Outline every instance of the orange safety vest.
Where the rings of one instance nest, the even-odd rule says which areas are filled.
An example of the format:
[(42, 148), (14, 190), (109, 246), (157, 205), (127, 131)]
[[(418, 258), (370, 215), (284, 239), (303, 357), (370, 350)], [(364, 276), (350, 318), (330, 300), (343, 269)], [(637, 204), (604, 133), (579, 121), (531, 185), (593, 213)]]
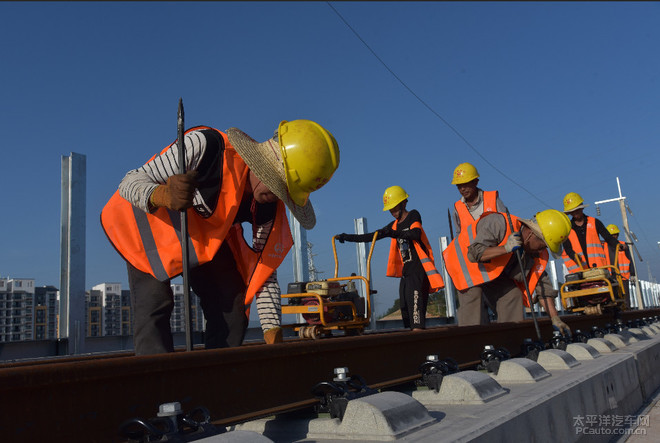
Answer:
[[(471, 262), (468, 258), (468, 248), (476, 237), (478, 222), (487, 215), (494, 214), (484, 212), (480, 218), (470, 225), (469, 229), (463, 230), (448, 246), (443, 253), (446, 268), (456, 288), (460, 291), (464, 291), (468, 289), (494, 280), (500, 276), (511, 257), (513, 253), (508, 253), (494, 258), (487, 262)], [(533, 292), (547, 265), (549, 254), (545, 249), (533, 261), (533, 266), (526, 276), (528, 289)], [(523, 294), (523, 302), (525, 306), (530, 307), (525, 291), (524, 283), (515, 281)], [(511, 228), (507, 222), (504, 238), (497, 246), (503, 246), (511, 233)], [(511, 219), (514, 227), (519, 232), (522, 224), (517, 217), (512, 215)], [(502, 216), (506, 218), (506, 214), (498, 213)]]
[[(210, 217), (204, 218), (198, 215), (193, 208), (188, 208), (189, 263), (192, 268), (211, 261), (220, 248), (224, 241), (228, 241), (239, 270), (247, 287), (245, 302), (248, 308), (256, 293), (266, 280), (281, 263), (292, 246), (293, 242), (283, 202), (278, 201), (275, 219), (270, 233), (262, 251), (258, 252), (248, 246), (242, 234), (242, 225), (233, 223), (239, 208), (249, 172), (248, 167), (229, 142), (226, 134), (212, 128), (201, 126), (189, 129), (186, 133), (196, 130), (207, 129), (215, 130), (223, 137), (224, 145), (222, 164), (222, 181), (216, 209)], [(152, 215), (135, 207), (116, 191), (103, 209), (101, 215), (101, 224), (108, 238), (121, 256), (139, 270), (150, 274), (161, 281), (166, 281), (182, 273), (182, 259), (180, 223), (180, 212), (160, 207)], [(162, 150), (161, 154), (171, 147), (173, 143)]]
[[(441, 275), (435, 267), (432, 249), (420, 222), (417, 221), (411, 224), (410, 229), (417, 228), (421, 230), (421, 241), (428, 252), (428, 256), (418, 241), (413, 241), (414, 246), (430, 284), (430, 293), (434, 293), (445, 287), (445, 285)], [(397, 240), (392, 238), (390, 246), (386, 276), (391, 277), (402, 277), (403, 263)], [(392, 229), (396, 229), (398, 222), (396, 219), (393, 224)]]
[[(455, 209), (460, 221), (461, 231), (471, 225), (475, 220), (469, 210), (466, 203), (459, 199), (455, 204)], [(483, 191), (483, 213), (490, 212), (497, 212), (497, 203), (498, 191)]]
[[(617, 265), (622, 278), (622, 279), (626, 280), (630, 280), (630, 268), (631, 262), (628, 258), (624, 250), (621, 247), (618, 252), (618, 261)], [(610, 251), (607, 243), (602, 243), (606, 258), (608, 264), (614, 264), (614, 260), (611, 260), (610, 255)], [(625, 242), (619, 241), (620, 245), (625, 245)]]
[[(605, 256), (605, 252), (597, 231), (594, 217), (587, 217), (586, 221), (587, 225), (586, 232), (586, 238), (587, 254), (591, 263), (586, 263), (586, 259), (580, 243), (574, 230), (571, 230), (568, 238), (571, 243), (573, 250), (578, 256), (583, 265), (587, 268), (595, 266), (598, 267), (606, 266), (608, 263)], [(564, 249), (561, 254), (566, 267), (569, 273), (575, 273), (581, 270), (577, 263), (569, 257)]]

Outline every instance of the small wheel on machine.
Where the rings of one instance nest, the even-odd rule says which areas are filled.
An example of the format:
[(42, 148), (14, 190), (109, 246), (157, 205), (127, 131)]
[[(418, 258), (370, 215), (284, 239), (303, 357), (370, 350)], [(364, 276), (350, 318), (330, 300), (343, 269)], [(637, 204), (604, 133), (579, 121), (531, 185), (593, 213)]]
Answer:
[(322, 331), (320, 326), (318, 325), (314, 325), (309, 328), (309, 338), (311, 338), (315, 340), (319, 338), (320, 338)]

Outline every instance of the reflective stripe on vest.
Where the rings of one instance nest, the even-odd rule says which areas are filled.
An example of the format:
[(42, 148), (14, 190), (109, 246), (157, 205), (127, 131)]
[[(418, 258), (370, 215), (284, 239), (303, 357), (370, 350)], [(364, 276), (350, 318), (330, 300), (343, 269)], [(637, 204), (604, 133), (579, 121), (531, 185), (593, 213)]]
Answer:
[[(502, 272), (513, 253), (505, 254), (501, 256), (493, 258), (488, 262), (479, 262), (475, 263), (468, 260), (468, 248), (476, 237), (478, 222), (487, 215), (493, 214), (493, 212), (485, 213), (466, 230), (462, 229), (460, 234), (450, 243), (443, 253), (446, 268), (456, 288), (461, 291), (496, 279)], [(508, 222), (506, 224), (506, 232), (503, 239), (497, 246), (504, 245), (511, 232)], [(520, 229), (521, 224), (516, 216), (511, 216), (515, 229)], [(499, 213), (498, 214), (506, 219), (506, 215)]]
[[(421, 233), (421, 241), (428, 252), (428, 256), (417, 240), (412, 242), (428, 279), (430, 286), (430, 293), (436, 292), (443, 288), (445, 285), (441, 275), (435, 267), (432, 249), (420, 222), (411, 223), (410, 229), (420, 229)], [(403, 266), (402, 258), (398, 246), (396, 238), (391, 239), (386, 275), (390, 277), (401, 277)], [(396, 219), (391, 229), (396, 229), (398, 223)]]
[[(583, 267), (588, 268), (595, 266), (598, 267), (606, 266), (608, 262), (606, 258), (604, 249), (599, 237), (596, 227), (595, 219), (592, 217), (587, 217), (586, 240), (588, 264), (580, 243), (574, 230), (571, 230), (568, 238), (571, 243), (574, 253), (578, 255)], [(562, 256), (565, 265), (569, 273), (579, 272), (580, 268), (578, 264), (570, 258), (564, 249)]]
[[(471, 225), (475, 220), (469, 210), (466, 203), (459, 199), (455, 204), (455, 209), (459, 218), (461, 231)], [(482, 214), (488, 212), (497, 212), (497, 203), (498, 191), (483, 191), (483, 209)]]

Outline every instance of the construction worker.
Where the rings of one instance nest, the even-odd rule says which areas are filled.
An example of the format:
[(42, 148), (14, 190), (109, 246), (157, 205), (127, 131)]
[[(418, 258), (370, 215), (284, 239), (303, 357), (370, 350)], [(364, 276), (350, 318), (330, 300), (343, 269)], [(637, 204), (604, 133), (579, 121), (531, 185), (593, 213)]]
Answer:
[(598, 219), (586, 216), (583, 212), (584, 208), (588, 206), (580, 195), (574, 192), (568, 192), (563, 199), (564, 212), (571, 217), (572, 230), (563, 245), (562, 257), (569, 273), (576, 273), (583, 269), (606, 266), (607, 262), (601, 239), (613, 248), (619, 243), (608, 231), (603, 223)]
[(616, 249), (611, 247), (608, 243), (603, 243), (607, 263), (611, 265), (617, 265), (622, 279), (625, 304), (626, 308), (630, 308), (630, 282), (635, 282), (635, 271), (629, 247), (624, 249), (625, 242), (619, 240), (620, 229), (614, 224), (610, 224), (605, 227), (611, 235), (619, 242), (620, 246), (618, 253), (618, 255), (615, 255)]
[[(233, 347), (241, 345), (247, 328), (251, 303), (255, 296), (266, 343), (282, 342), (280, 293), (276, 270), (293, 244), (286, 213), (285, 204), (304, 229), (311, 229), (317, 220), (308, 195), (329, 181), (339, 164), (339, 147), (331, 133), (317, 123), (305, 119), (280, 122), (274, 137), (259, 143), (237, 128), (230, 128), (224, 133), (216, 129), (202, 126), (189, 129), (185, 134), (185, 174), (179, 174), (179, 144), (175, 141), (141, 167), (128, 172), (102, 212), (102, 225), (110, 241), (126, 261), (133, 308), (135, 353), (139, 355), (174, 351), (169, 319), (174, 305), (170, 279), (182, 274), (183, 266), (179, 232), (179, 211), (187, 210), (189, 223), (190, 286), (199, 298), (206, 321), (205, 348)], [(243, 238), (242, 222), (252, 223), (253, 243), (251, 248)]]
[[(545, 271), (549, 256), (547, 248), (557, 254), (571, 229), (568, 217), (559, 211), (550, 209), (537, 213), (533, 219), (524, 219), (500, 213), (486, 213), (456, 237), (443, 253), (446, 267), (459, 294), (458, 326), (464, 326), (490, 323), (482, 301), (482, 296), (489, 308), (497, 314), (497, 322), (523, 321), (523, 304), (528, 306), (524, 283), (532, 291), (536, 288), (536, 299), (550, 316), (553, 326), (566, 335), (570, 335), (570, 328), (558, 316), (553, 300), (557, 295)], [(524, 277), (514, 252), (522, 247), (522, 259), (525, 270)]]
[(469, 163), (461, 163), (455, 168), (451, 184), (455, 184), (462, 198), (455, 202), (453, 216), (457, 236), (463, 228), (471, 224), (481, 216), (485, 212), (496, 212), (505, 213), (507, 209), (503, 202), (500, 200), (498, 191), (484, 191), (478, 187), (479, 178), (479, 174), (475, 166)]
[[(408, 211), (406, 207), (409, 196), (401, 186), (391, 186), (385, 190), (383, 197), (383, 211), (389, 211), (395, 220), (378, 231), (377, 240), (387, 237), (391, 237), (391, 241), (386, 276), (401, 278), (399, 288), (400, 306), (404, 327), (415, 331), (425, 329), (426, 312), (429, 294), (437, 292), (444, 287), (444, 282), (440, 274), (435, 267), (432, 249), (423, 228), (420, 213), (415, 209)], [(336, 237), (340, 243), (348, 242), (368, 242), (372, 240), (374, 232), (365, 234), (354, 234), (340, 233)]]

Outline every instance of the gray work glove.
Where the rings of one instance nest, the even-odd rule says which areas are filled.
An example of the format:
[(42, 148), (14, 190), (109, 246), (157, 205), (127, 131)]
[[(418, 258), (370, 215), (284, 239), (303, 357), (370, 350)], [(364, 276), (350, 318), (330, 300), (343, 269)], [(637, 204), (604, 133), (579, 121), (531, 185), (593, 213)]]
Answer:
[(518, 249), (522, 246), (521, 234), (519, 232), (515, 232), (511, 234), (510, 234), (505, 244), (504, 243), (504, 247), (507, 253), (513, 252), (514, 251)]
[(634, 276), (630, 276), (629, 280), (630, 284), (635, 284), (637, 279), (636, 276), (632, 275)]
[(554, 328), (560, 332), (565, 336), (567, 337), (571, 336), (571, 330), (568, 325), (561, 320), (559, 316), (553, 316), (552, 318), (551, 316), (551, 321)]

